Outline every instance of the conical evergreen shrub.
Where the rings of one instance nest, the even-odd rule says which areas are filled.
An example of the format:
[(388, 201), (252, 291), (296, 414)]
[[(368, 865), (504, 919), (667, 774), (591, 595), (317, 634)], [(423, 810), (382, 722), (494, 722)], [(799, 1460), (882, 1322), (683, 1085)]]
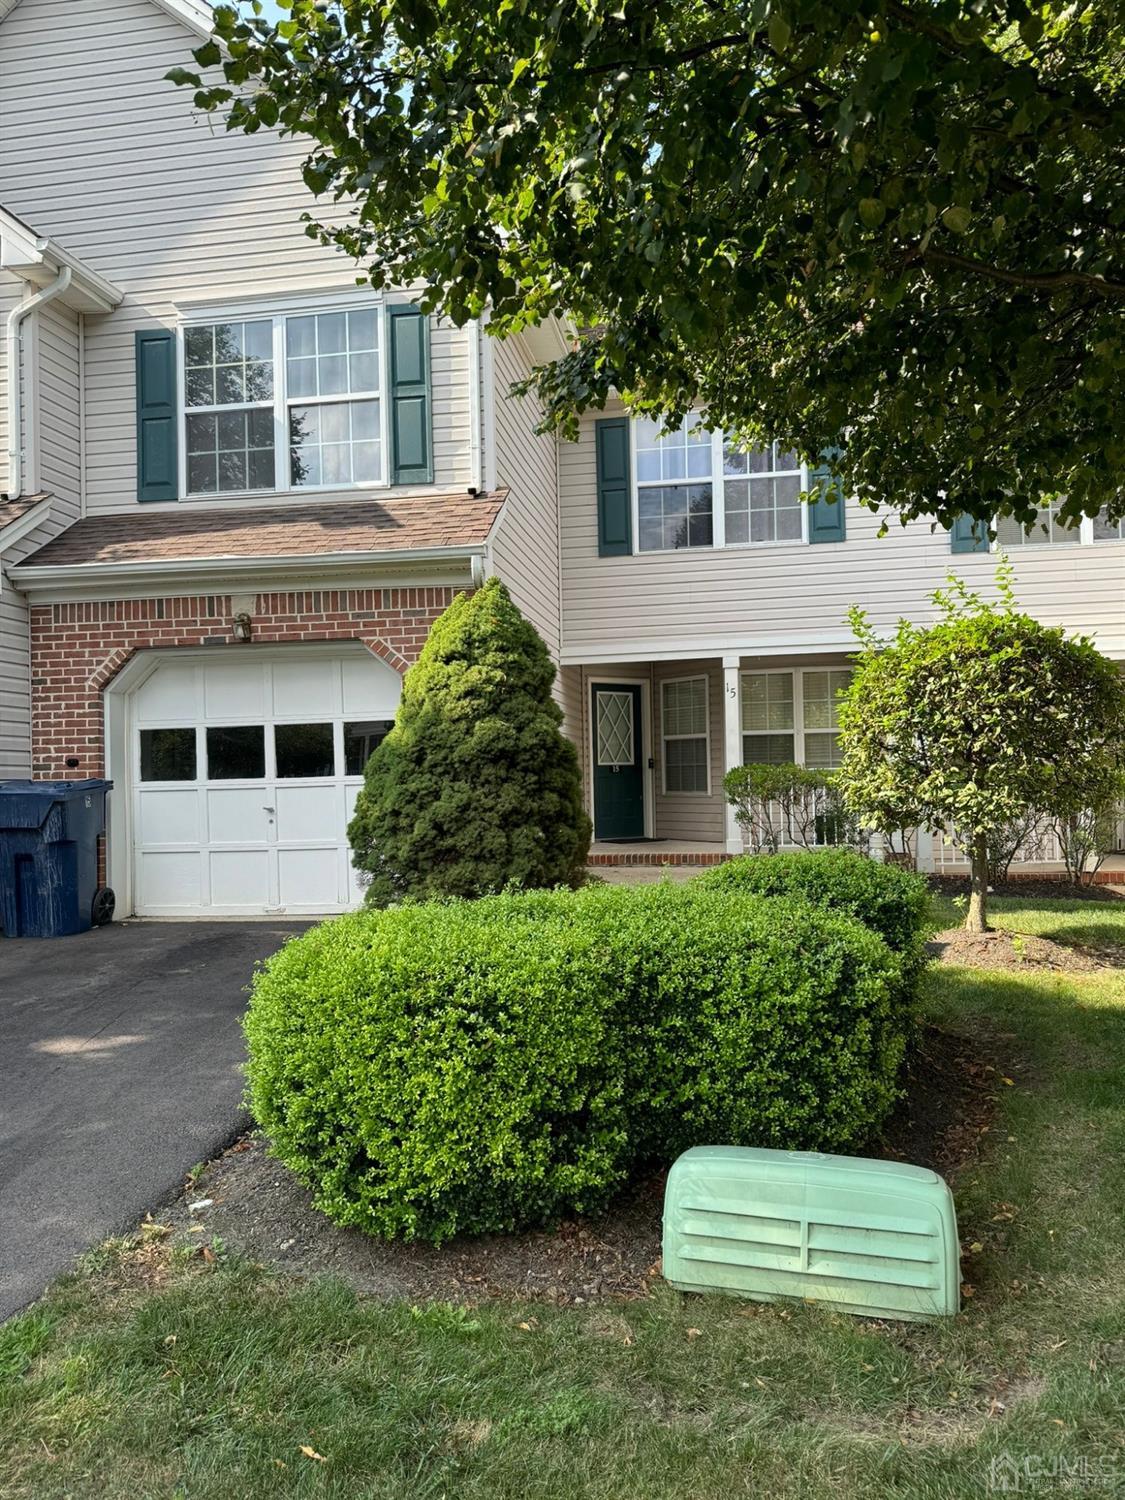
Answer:
[(502, 582), (492, 578), (474, 595), (459, 595), (434, 625), (417, 663), (407, 672), (395, 726), (370, 757), (349, 832), (356, 867), (370, 874), (367, 902), (378, 907), (403, 898), (472, 897), (513, 884), (527, 888), (580, 884), (592, 829), (582, 805), (580, 772), (575, 748), (561, 733), (562, 712), (550, 694), (556, 671), (542, 638), (516, 607)]

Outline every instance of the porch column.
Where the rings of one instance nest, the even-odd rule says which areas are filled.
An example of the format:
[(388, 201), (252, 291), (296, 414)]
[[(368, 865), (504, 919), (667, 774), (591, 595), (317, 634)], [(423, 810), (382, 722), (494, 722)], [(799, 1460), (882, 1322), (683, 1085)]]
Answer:
[[(722, 657), (723, 681), (723, 715), (724, 737), (723, 774), (742, 764), (740, 700), (740, 657), (733, 655)], [(724, 796), (725, 817), (724, 821), (726, 853), (741, 854), (744, 847), (741, 827), (737, 821), (734, 807), (727, 803)]]

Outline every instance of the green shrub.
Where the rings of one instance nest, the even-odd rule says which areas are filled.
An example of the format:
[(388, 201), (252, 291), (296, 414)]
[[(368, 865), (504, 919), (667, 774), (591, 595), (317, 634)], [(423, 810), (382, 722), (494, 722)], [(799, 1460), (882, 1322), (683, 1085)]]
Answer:
[(434, 624), (416, 664), (407, 672), (395, 725), (371, 756), (348, 832), (356, 868), (368, 875), (367, 904), (379, 907), (404, 898), (471, 897), (514, 884), (528, 888), (581, 883), (592, 830), (583, 806), (577, 750), (561, 732), (562, 712), (550, 693), (556, 671), (545, 644), (498, 580), (492, 579), (473, 595), (459, 595)]
[(876, 935), (846, 916), (820, 911), (803, 900), (778, 901), (695, 885), (501, 894), (470, 903), (407, 905), (332, 921), (289, 943), (258, 972), (246, 1024), (251, 1104), (278, 1155), (313, 1188), (318, 1206), (336, 1221), (383, 1235), (434, 1239), (540, 1223), (603, 1206), (639, 1158), (670, 1162), (685, 1146), (706, 1141), (844, 1150), (871, 1137), (892, 1103), (911, 1012), (901, 1001), (901, 963)]
[(926, 881), (912, 872), (843, 848), (817, 851), (740, 856), (697, 877), (693, 884), (715, 890), (737, 889), (765, 896), (798, 895), (821, 907), (851, 915), (879, 934), (895, 952), (914, 962), (920, 953), (928, 905)]
[(314, 1188), (317, 1206), (337, 1222), (391, 1237), (443, 1239), (463, 1228), (483, 1233), (546, 1220), (563, 1211), (597, 1209), (624, 1179), (628, 1154), (622, 1095), (621, 1050), (598, 962), (577, 931), (563, 944), (548, 923), (520, 919), (509, 909), (501, 923), (484, 903), (408, 904), (382, 914), (360, 913), (323, 924), (289, 943), (259, 970), (246, 1020), (250, 1105), (280, 1158)]
[(731, 769), (724, 777), (723, 788), (754, 853), (776, 853), (787, 843), (809, 850), (823, 844), (857, 848), (866, 847), (867, 837), (856, 819), (846, 809), (838, 792), (834, 772), (788, 763), (748, 763)]

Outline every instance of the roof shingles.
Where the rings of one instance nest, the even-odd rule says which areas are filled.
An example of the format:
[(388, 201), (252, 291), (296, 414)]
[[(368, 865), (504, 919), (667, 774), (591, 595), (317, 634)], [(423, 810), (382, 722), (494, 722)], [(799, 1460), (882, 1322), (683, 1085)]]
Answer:
[(135, 511), (80, 520), (25, 560), (23, 568), (158, 562), (185, 562), (237, 558), (315, 558), (331, 554), (384, 552), (475, 545), (485, 541), (507, 494), (502, 490), (474, 497), (463, 492), (402, 499), (339, 501), (245, 509), (195, 508), (174, 512)]

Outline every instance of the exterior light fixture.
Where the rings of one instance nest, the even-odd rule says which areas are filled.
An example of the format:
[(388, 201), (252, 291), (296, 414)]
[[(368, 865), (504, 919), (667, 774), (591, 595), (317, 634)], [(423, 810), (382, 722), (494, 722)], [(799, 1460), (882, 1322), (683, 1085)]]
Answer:
[(234, 639), (239, 642), (250, 642), (252, 634), (252, 623), (250, 613), (242, 612), (234, 615), (233, 626)]

